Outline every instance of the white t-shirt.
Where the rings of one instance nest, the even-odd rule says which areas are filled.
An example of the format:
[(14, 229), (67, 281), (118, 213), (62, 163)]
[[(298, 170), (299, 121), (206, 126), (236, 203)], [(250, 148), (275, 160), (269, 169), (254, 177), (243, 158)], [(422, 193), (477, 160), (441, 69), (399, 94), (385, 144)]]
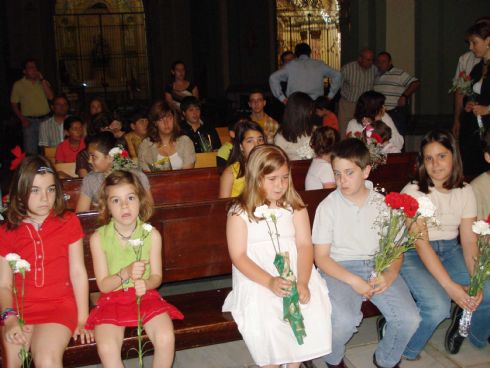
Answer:
[(364, 260), (372, 259), (374, 255), (379, 248), (379, 238), (378, 229), (375, 224), (379, 217), (379, 213), (387, 208), (382, 195), (372, 190), (372, 182), (366, 181), (366, 187), (370, 188), (368, 197), (363, 205), (359, 207), (344, 197), (341, 193), (340, 189), (337, 189), (329, 195), (318, 205), (313, 223), (312, 240), (314, 244), (331, 244), (330, 255), (335, 261)]
[[(477, 206), (475, 196), (472, 187), (467, 184), (462, 188), (455, 188), (446, 193), (441, 192), (432, 187), (427, 195), (436, 207), (435, 217), (438, 223), (437, 225), (432, 222), (428, 222), (429, 241), (444, 240), (449, 240), (456, 239), (459, 233), (459, 226), (462, 219), (477, 217)], [(416, 198), (426, 195), (418, 190), (418, 184), (409, 183), (403, 188), (402, 192), (410, 195)]]
[(309, 145), (311, 136), (304, 135), (298, 138), (296, 143), (291, 142), (286, 140), (281, 133), (277, 133), (274, 138), (274, 144), (280, 147), (285, 151), (288, 156), (289, 160), (299, 160), (310, 159), (314, 156), (314, 152)]
[(323, 184), (335, 184), (335, 179), (332, 168), (331, 163), (324, 160), (316, 157), (312, 161), (308, 170), (305, 181), (305, 190), (323, 189)]
[(469, 51), (464, 54), (460, 56), (458, 62), (457, 67), (454, 78), (458, 78), (460, 72), (463, 71), (468, 75), (470, 74), (474, 66), (480, 62), (480, 58), (476, 58), (473, 53), (474, 52)]
[[(389, 115), (385, 113), (381, 119), (384, 123), (390, 127), (392, 131), (392, 136), (389, 141), (393, 146), (395, 148), (399, 150), (400, 153), (402, 148), (403, 148), (404, 140), (403, 136), (401, 136), (396, 127), (392, 119)], [(356, 119), (349, 120), (346, 130), (346, 135), (350, 135), (354, 136), (356, 132), (362, 133), (363, 129), (362, 125), (358, 123)]]

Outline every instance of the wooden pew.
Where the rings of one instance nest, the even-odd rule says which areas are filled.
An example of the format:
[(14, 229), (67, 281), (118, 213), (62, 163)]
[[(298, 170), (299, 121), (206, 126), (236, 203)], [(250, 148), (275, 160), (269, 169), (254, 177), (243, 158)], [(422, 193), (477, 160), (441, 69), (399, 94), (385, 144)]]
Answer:
[[(156, 205), (206, 201), (218, 198), (219, 188), (219, 175), (216, 168), (201, 168), (197, 169), (168, 171), (148, 174), (152, 194)], [(387, 164), (379, 167), (371, 173), (370, 178), (374, 184), (385, 183), (384, 187), (389, 191), (399, 191), (411, 179), (414, 169), (416, 155), (411, 153), (389, 155)], [(302, 160), (291, 163), (293, 184), (298, 191), (304, 190), (304, 182), (311, 160)], [(79, 194), (82, 179), (62, 179), (64, 191), (71, 197), (67, 203), (68, 209), (75, 209)]]

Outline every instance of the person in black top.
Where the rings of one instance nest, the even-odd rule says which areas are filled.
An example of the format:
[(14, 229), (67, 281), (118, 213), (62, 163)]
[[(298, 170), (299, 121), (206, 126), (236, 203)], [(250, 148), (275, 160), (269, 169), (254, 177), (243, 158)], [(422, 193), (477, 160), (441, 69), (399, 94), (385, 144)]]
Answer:
[(221, 144), (218, 134), (214, 127), (204, 124), (201, 118), (201, 114), (200, 103), (196, 97), (192, 96), (188, 96), (183, 99), (181, 105), (181, 110), (183, 115), (183, 119), (181, 125), (182, 132), (192, 140), (194, 144), (195, 152), (198, 153), (214, 151), (220, 148)]

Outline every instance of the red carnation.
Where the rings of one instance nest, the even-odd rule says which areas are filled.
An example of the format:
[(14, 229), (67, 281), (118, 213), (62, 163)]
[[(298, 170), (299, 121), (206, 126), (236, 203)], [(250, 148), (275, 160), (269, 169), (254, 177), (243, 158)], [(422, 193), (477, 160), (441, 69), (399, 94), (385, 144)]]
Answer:
[(465, 77), (466, 74), (465, 71), (460, 71), (459, 75), (457, 76), (460, 77)]
[(490, 213), (489, 213), (487, 218), (486, 221), (486, 222), (490, 224)]
[(20, 165), (21, 161), (25, 158), (26, 154), (21, 150), (20, 146), (15, 146), (11, 151), (11, 152), (15, 157), (15, 159), (11, 162), (10, 169), (11, 170), (13, 171), (14, 170)]
[(385, 198), (385, 203), (390, 207), (394, 209), (398, 209), (403, 206), (400, 193), (395, 192), (391, 192), (387, 194)]
[(411, 196), (410, 195), (402, 194), (403, 198), (403, 210), (408, 217), (411, 218), (415, 216), (417, 212), (419, 205), (417, 200)]
[(382, 144), (383, 143), (383, 139), (382, 138), (379, 134), (375, 133), (372, 133), (371, 136), (371, 138), (375, 140), (378, 144)]
[(128, 158), (129, 156), (128, 151), (126, 150), (122, 150), (121, 155), (123, 158)]

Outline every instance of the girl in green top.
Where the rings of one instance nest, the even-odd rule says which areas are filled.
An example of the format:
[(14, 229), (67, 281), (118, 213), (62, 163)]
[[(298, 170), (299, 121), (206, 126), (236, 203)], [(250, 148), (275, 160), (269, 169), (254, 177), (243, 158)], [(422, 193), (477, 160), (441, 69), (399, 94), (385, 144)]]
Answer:
[(162, 282), (161, 236), (157, 230), (145, 222), (149, 219), (152, 213), (152, 205), (147, 193), (137, 176), (129, 171), (114, 171), (105, 180), (101, 188), (99, 200), (99, 220), (103, 225), (91, 236), (90, 243), (95, 275), (101, 295), (96, 307), (92, 310), (86, 324), (87, 329), (95, 329), (95, 338), (99, 355), (103, 365), (110, 367), (123, 366), (120, 353), (125, 326), (138, 326), (136, 297), (141, 297), (140, 306), (143, 326), (154, 347), (153, 367), (172, 367), (174, 352), (174, 337), (172, 319), (182, 319), (183, 315), (175, 307), (164, 301), (156, 290)]

